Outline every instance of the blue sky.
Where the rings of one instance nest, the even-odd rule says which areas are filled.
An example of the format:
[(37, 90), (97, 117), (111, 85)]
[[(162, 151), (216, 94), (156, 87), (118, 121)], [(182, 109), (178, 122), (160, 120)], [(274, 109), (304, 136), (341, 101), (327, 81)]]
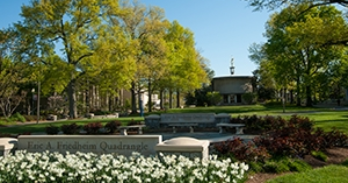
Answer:
[[(215, 77), (230, 75), (229, 69), (230, 65), (230, 59), (234, 57), (235, 75), (252, 75), (252, 71), (258, 67), (251, 61), (250, 62), (248, 48), (253, 43), (265, 42), (265, 38), (261, 35), (265, 32), (265, 24), (271, 13), (266, 11), (258, 12), (253, 12), (253, 8), (248, 6), (247, 2), (243, 0), (138, 0), (144, 4), (154, 6), (158, 6), (164, 9), (167, 19), (171, 21), (176, 20), (185, 27), (190, 29), (194, 33), (196, 44), (196, 48), (200, 51), (202, 55), (210, 61), (209, 67), (215, 71)], [(0, 29), (5, 28), (20, 20), (21, 4), (29, 4), (30, 0), (6, 0), (1, 1), (0, 12)]]

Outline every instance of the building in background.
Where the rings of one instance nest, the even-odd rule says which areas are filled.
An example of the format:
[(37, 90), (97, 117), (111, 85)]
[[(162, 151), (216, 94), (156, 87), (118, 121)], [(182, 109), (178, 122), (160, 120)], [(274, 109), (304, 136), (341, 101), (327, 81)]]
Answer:
[(253, 88), (252, 84), (253, 76), (234, 76), (234, 70), (235, 68), (233, 64), (233, 58), (231, 59), (231, 63), (230, 70), (231, 76), (215, 77), (213, 78), (212, 83), (212, 90), (218, 92), (222, 95), (223, 99), (220, 103), (220, 105), (238, 105), (245, 104), (247, 103), (243, 100), (242, 95), (246, 93), (251, 93), (253, 92)]

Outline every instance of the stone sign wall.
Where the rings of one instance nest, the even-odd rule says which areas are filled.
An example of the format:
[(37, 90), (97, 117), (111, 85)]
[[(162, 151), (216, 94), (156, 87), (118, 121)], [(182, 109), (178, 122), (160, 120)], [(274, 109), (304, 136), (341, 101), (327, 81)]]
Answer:
[(22, 135), (18, 137), (18, 150), (26, 150), (29, 152), (43, 152), (47, 150), (51, 152), (58, 152), (64, 154), (68, 151), (69, 153), (83, 152), (87, 153), (90, 152), (98, 154), (103, 154), (116, 153), (116, 154), (128, 156), (132, 154), (132, 152), (138, 152), (145, 156), (154, 155), (156, 154), (155, 147), (158, 143), (162, 142), (162, 136), (158, 135), (130, 135), (126, 136), (112, 135)]

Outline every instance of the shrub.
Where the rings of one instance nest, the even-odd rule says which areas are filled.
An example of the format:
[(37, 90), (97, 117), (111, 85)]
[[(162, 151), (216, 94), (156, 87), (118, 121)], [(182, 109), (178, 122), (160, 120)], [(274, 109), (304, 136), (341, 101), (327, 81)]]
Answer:
[(75, 123), (71, 123), (73, 124), (63, 125), (61, 126), (61, 130), (62, 130), (64, 134), (78, 134), (81, 127), (82, 126), (80, 126)]
[(37, 117), (38, 116), (30, 115), (23, 115), (23, 116), (26, 120), (27, 121), (35, 121)]
[(312, 156), (319, 160), (326, 162), (328, 158), (326, 154), (321, 151), (312, 151), (311, 154)]
[(94, 113), (96, 115), (107, 115), (113, 113), (109, 111), (95, 110), (97, 111), (91, 111), (91, 113)]
[(313, 124), (314, 126), (313, 121), (312, 121), (307, 117), (300, 117), (296, 115), (293, 115), (289, 120), (289, 121), (287, 126), (291, 127), (295, 127), (306, 130), (312, 130)]
[(312, 169), (312, 167), (304, 161), (299, 159), (295, 159), (288, 162), (290, 163), (288, 165), (290, 169), (290, 171), (295, 172), (302, 172)]
[(23, 116), (19, 113), (17, 112), (10, 117), (10, 121), (15, 121), (26, 122), (27, 121), (24, 116)]
[(88, 134), (99, 134), (100, 132), (99, 130), (104, 126), (100, 123), (102, 122), (91, 122), (93, 123), (89, 123), (83, 126), (83, 128), (87, 133)]
[(135, 121), (132, 119), (127, 125), (127, 126), (140, 125), (141, 125), (141, 122), (139, 121)]
[(242, 96), (242, 98), (246, 104), (255, 104), (257, 100), (257, 95), (258, 94), (254, 93), (248, 92), (250, 93), (244, 93)]
[(328, 132), (323, 132), (323, 130), (321, 129), (319, 129), (315, 132), (321, 135), (324, 138), (325, 144), (324, 144), (326, 148), (337, 147), (346, 147), (348, 144), (348, 136), (344, 133), (336, 129), (334, 129)]
[(348, 167), (348, 159), (346, 160), (340, 164), (343, 164), (341, 165)]
[(263, 171), (270, 173), (279, 173), (291, 171), (294, 172), (301, 172), (306, 171), (312, 169), (312, 167), (302, 160), (295, 158), (297, 159), (292, 159), (288, 157), (281, 157), (281, 158), (270, 160), (272, 161), (267, 161), (263, 166)]
[(206, 95), (207, 99), (212, 103), (210, 104), (214, 106), (216, 105), (220, 102), (221, 102), (223, 98), (219, 92), (214, 91), (212, 92), (208, 92)]
[(46, 125), (45, 130), (46, 134), (53, 135), (58, 134), (59, 130), (59, 127), (57, 126), (55, 126), (51, 124), (47, 126)]
[(320, 135), (316, 133), (313, 133), (313, 122), (307, 118), (294, 115), (287, 121), (279, 117), (277, 118), (266, 117), (264, 122), (272, 125), (268, 125), (269, 130), (258, 138), (256, 138), (253, 140), (257, 146), (261, 146), (265, 147), (272, 156), (290, 156), (295, 157), (299, 156), (302, 157), (305, 155), (310, 154), (311, 151), (315, 151), (323, 149), (324, 138)]
[(266, 148), (262, 147), (256, 147), (252, 142), (244, 143), (242, 139), (238, 138), (236, 138), (232, 140), (225, 141), (215, 144), (214, 149), (220, 154), (218, 155), (229, 156), (235, 158), (240, 161), (254, 161), (265, 162), (270, 156), (267, 151)]
[(112, 134), (115, 133), (118, 127), (121, 126), (121, 122), (117, 120), (113, 121), (111, 121), (107, 123), (104, 127), (106, 128), (108, 132)]
[(240, 117), (242, 116), (238, 115), (239, 116), (230, 118), (230, 123), (241, 123), (245, 124), (245, 120)]
[(243, 121), (244, 119), (244, 123), (247, 129), (260, 130), (262, 130), (263, 129), (261, 125), (261, 117), (256, 116), (258, 115), (253, 115), (251, 116), (244, 116)]
[(265, 147), (272, 156), (288, 156), (295, 157), (299, 156), (302, 157), (308, 154), (312, 151), (321, 149), (323, 138), (314, 134), (312, 134), (310, 130), (306, 130), (294, 127), (285, 127), (285, 128), (273, 131), (269, 133), (264, 134), (258, 138), (254, 138), (253, 140), (257, 146), (261, 146)]
[(287, 164), (287, 162), (279, 161), (275, 162), (277, 161), (268, 161), (264, 164), (263, 168), (265, 172), (272, 173), (280, 173), (290, 171), (290, 169)]
[(259, 162), (250, 161), (252, 162), (248, 162), (249, 168), (250, 170), (256, 173), (263, 172), (263, 163)]

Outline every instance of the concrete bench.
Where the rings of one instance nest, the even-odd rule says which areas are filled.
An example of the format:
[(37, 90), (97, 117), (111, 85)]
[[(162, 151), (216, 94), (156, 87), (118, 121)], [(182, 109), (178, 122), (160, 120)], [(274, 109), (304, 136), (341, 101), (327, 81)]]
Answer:
[(165, 128), (169, 127), (173, 127), (173, 131), (176, 132), (175, 127), (184, 126), (190, 127), (192, 129), (189, 131), (193, 132), (193, 127), (202, 128), (215, 128), (217, 123), (229, 123), (230, 121), (231, 115), (226, 113), (221, 113), (217, 114), (213, 113), (164, 113), (159, 115), (155, 114), (151, 114), (151, 115), (145, 117), (145, 124), (148, 128), (153, 129)]
[(191, 159), (199, 158), (204, 159), (208, 159), (209, 157), (209, 148), (210, 142), (207, 140), (200, 140), (192, 138), (186, 137), (177, 137), (179, 138), (175, 138), (158, 143), (155, 148), (157, 154), (161, 153), (165, 155), (172, 155), (172, 154), (185, 156)]
[(233, 123), (219, 123), (215, 126), (219, 127), (219, 133), (223, 133), (224, 132), (224, 128), (226, 127), (235, 128), (236, 130), (236, 134), (244, 134), (243, 131), (243, 130), (245, 126), (245, 124)]
[(188, 124), (182, 123), (178, 123), (176, 124), (169, 124), (168, 126), (173, 128), (173, 133), (176, 133), (176, 127), (189, 127), (190, 129), (190, 133), (194, 133), (194, 128), (192, 127), (197, 126), (199, 125), (196, 123), (186, 123)]
[(146, 126), (144, 125), (134, 125), (130, 126), (121, 126), (117, 128), (119, 129), (121, 134), (124, 135), (128, 135), (127, 130), (130, 129), (136, 129), (138, 130), (138, 134), (143, 134), (142, 128)]
[(16, 148), (17, 148), (17, 139), (13, 138), (0, 138), (0, 156), (7, 156), (13, 153)]

